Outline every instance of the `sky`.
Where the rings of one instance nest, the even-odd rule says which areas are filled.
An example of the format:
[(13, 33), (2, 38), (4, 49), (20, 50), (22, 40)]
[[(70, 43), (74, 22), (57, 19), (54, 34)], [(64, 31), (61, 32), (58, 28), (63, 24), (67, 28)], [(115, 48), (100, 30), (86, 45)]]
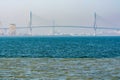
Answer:
[(18, 26), (27, 26), (29, 22), (29, 12), (32, 11), (33, 15), (33, 25), (52, 25), (52, 21), (54, 20), (56, 25), (78, 25), (93, 26), (94, 17), (94, 13), (96, 12), (98, 16), (97, 17), (97, 26), (104, 26), (119, 27), (120, 25), (119, 20), (120, 22), (120, 0), (0, 0), (0, 19), (1, 25), (3, 25), (5, 27), (10, 24), (15, 24)]

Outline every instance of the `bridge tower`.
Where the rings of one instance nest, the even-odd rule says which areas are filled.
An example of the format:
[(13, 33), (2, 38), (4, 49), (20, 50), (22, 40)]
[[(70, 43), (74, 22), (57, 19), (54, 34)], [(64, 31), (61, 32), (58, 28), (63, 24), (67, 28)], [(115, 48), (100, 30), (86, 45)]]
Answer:
[(94, 22), (93, 26), (94, 32), (94, 36), (96, 36), (97, 25), (96, 20), (96, 11), (94, 14)]
[(30, 35), (32, 35), (32, 12), (30, 10), (29, 21), (29, 25), (30, 31)]

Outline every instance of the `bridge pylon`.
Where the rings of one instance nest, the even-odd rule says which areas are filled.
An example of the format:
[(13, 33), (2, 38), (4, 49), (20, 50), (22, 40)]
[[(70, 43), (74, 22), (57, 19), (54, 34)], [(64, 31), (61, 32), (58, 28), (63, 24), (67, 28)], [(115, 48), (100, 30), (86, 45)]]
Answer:
[(96, 11), (94, 14), (94, 22), (93, 26), (94, 32), (94, 36), (96, 36), (97, 25), (96, 20)]
[(29, 21), (29, 25), (30, 31), (30, 35), (32, 35), (32, 11), (30, 11), (29, 18), (30, 16)]

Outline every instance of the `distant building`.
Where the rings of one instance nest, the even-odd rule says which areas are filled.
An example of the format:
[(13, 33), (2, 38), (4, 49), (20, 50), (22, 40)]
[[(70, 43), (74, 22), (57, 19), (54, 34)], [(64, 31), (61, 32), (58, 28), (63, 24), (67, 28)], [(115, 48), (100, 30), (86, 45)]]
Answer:
[(2, 24), (0, 20), (0, 22), (0, 35), (4, 35), (3, 30), (2, 28), (1, 30)]
[(9, 27), (9, 35), (16, 35), (16, 25), (14, 24), (10, 24)]
[(0, 29), (0, 35), (4, 35), (3, 31), (4, 30)]

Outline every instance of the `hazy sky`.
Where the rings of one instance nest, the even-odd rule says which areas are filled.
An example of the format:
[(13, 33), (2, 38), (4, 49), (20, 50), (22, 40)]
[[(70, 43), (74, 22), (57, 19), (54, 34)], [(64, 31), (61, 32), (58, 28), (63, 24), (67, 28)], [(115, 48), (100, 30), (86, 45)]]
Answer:
[[(13, 23), (17, 25), (26, 25), (28, 24), (29, 16), (29, 11), (32, 11), (35, 16), (33, 16), (33, 23), (34, 25), (38, 25), (39, 22), (39, 25), (52, 25), (52, 20), (54, 20), (56, 21), (56, 25), (88, 25), (92, 26), (93, 24), (93, 16), (95, 11), (99, 16), (97, 20), (98, 24), (98, 25), (102, 26), (107, 25), (111, 26), (115, 25), (116, 26), (120, 26), (120, 0), (0, 0), (0, 20), (3, 25), (7, 25)], [(38, 17), (39, 15), (39, 19)]]

